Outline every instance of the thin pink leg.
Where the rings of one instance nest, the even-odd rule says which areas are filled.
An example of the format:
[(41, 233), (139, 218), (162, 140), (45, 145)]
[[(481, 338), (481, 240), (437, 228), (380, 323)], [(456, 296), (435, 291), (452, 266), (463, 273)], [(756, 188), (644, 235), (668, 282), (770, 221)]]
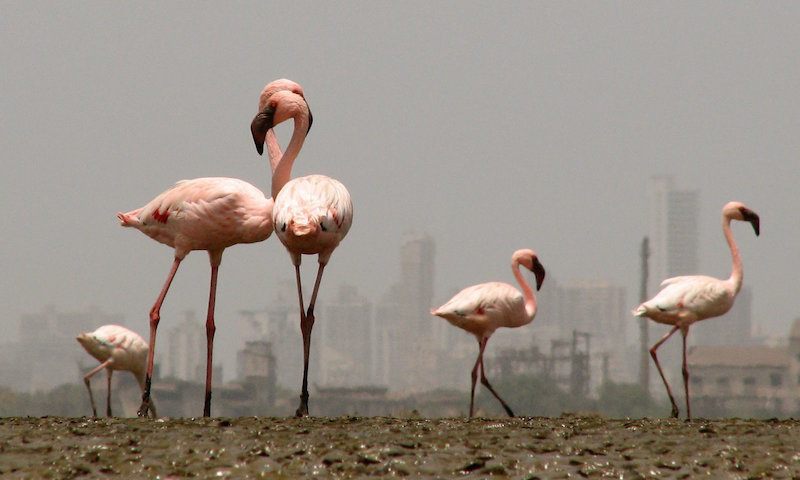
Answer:
[(478, 370), (480, 366), (482, 353), (483, 349), (481, 347), (481, 341), (479, 341), (479, 353), (474, 366), (471, 373), (471, 391), (470, 404), (469, 417), (472, 418), (474, 414), (474, 399), (476, 384), (477, 384)]
[(506, 403), (497, 393), (490, 384), (488, 380), (485, 375), (485, 370), (483, 360), (483, 355), (488, 339), (484, 339), (481, 346), (480, 355), (480, 360), (481, 382), (495, 397), (501, 404), (506, 412), (511, 418), (515, 416), (510, 408)]
[(650, 349), (650, 353), (655, 363), (659, 373), (666, 388), (672, 407), (671, 415), (673, 418), (677, 418), (679, 413), (678, 407), (673, 396), (669, 385), (664, 375), (656, 354), (657, 349), (671, 336), (680, 328), (676, 325), (665, 335)]
[(97, 417), (96, 406), (91, 388), (90, 380), (95, 374), (111, 365), (113, 361), (111, 358), (96, 367), (89, 372), (84, 376), (84, 382), (88, 390), (93, 413), (93, 417)]
[(310, 353), (311, 328), (313, 325), (313, 318), (309, 323), (305, 310), (303, 299), (302, 288), (299, 263), (295, 267), (300, 313), (300, 323), (303, 345), (303, 351), (304, 365), (302, 386), (300, 400), (300, 404), (295, 414), (298, 417), (308, 416), (308, 403), (309, 395), (307, 385), (308, 368)]
[(209, 300), (206, 326), (207, 340), (207, 358), (206, 381), (205, 390), (204, 417), (210, 417), (210, 410), (212, 389), (213, 351), (213, 344), (216, 327), (214, 321), (215, 300), (217, 283), (218, 265), (211, 265), (211, 278)]
[(139, 417), (143, 417), (147, 416), (150, 405), (151, 382), (154, 365), (154, 353), (157, 327), (160, 320), (160, 309), (175, 275), (182, 260), (181, 258), (175, 257), (170, 273), (157, 299), (150, 312), (150, 332), (148, 358), (144, 393), (142, 397), (142, 403), (137, 413)]
[(112, 416), (111, 403), (111, 386), (113, 370), (110, 368), (106, 368), (107, 374), (107, 416), (110, 417)]

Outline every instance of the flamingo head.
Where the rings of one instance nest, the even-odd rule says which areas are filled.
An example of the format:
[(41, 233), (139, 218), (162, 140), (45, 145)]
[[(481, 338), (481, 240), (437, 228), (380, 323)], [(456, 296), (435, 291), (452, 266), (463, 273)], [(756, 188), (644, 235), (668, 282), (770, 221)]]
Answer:
[(733, 201), (728, 203), (727, 203), (723, 209), (723, 216), (730, 219), (749, 222), (752, 226), (757, 237), (760, 233), (760, 218), (758, 214), (740, 202)]
[(539, 291), (544, 280), (546, 272), (543, 266), (540, 262), (537, 255), (533, 250), (527, 249), (522, 249), (515, 252), (512, 258), (521, 265), (533, 272), (536, 279), (536, 289)]
[[(307, 122), (306, 135), (310, 130), (313, 121), (313, 117), (301, 89), (297, 90), (285, 89), (274, 90), (280, 86), (286, 86), (292, 84), (299, 86), (288, 80), (280, 80), (267, 85), (261, 95), (259, 103), (259, 111), (251, 123), (251, 131), (258, 153), (263, 155), (263, 147), (268, 130), (290, 118), (305, 118)], [(289, 82), (289, 83), (270, 87), (277, 82)]]

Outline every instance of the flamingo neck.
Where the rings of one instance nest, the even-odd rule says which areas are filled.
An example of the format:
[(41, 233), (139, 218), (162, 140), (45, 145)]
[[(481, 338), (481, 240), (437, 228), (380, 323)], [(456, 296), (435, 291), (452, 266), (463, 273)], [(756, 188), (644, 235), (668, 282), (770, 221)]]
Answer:
[[(293, 164), (304, 142), (308, 128), (308, 116), (301, 114), (294, 118), (294, 128), (292, 136), (288, 145), (284, 153), (278, 160), (274, 168), (272, 179), (272, 189), (271, 194), (274, 199), (283, 187), (291, 178), (291, 172)], [(277, 139), (275, 143), (277, 146)]]
[(266, 143), (270, 164), (271, 174), (274, 174), (281, 160), (283, 154), (275, 133), (273, 129), (268, 129), (266, 136)]
[(537, 311), (537, 301), (530, 284), (526, 281), (519, 268), (520, 264), (518, 260), (514, 259), (512, 263), (512, 271), (514, 276), (519, 284), (522, 291), (525, 302), (525, 306), (526, 314), (531, 321), (532, 321)]
[(731, 219), (727, 216), (723, 216), (723, 232), (731, 252), (732, 260), (732, 271), (729, 280), (733, 285), (735, 293), (738, 293), (741, 287), (743, 279), (743, 267), (739, 249), (734, 239), (730, 225)]

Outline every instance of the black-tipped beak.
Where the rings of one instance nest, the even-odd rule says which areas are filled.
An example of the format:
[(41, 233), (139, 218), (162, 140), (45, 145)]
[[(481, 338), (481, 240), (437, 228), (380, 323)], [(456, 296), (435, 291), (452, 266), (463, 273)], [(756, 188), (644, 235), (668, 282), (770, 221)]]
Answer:
[(311, 131), (310, 130), (313, 123), (313, 116), (307, 101), (306, 100), (306, 104), (308, 108), (308, 126), (306, 134), (307, 134)]
[(535, 276), (536, 280), (536, 285), (537, 291), (540, 290), (542, 284), (544, 280), (546, 272), (543, 266), (539, 261), (537, 257), (536, 259), (535, 257), (532, 270)]
[(744, 220), (748, 222), (752, 225), (755, 232), (756, 236), (759, 236), (760, 232), (760, 217), (753, 211), (743, 207), (740, 210)]
[(267, 132), (271, 128), (273, 127), (274, 117), (275, 110), (268, 106), (265, 110), (257, 114), (251, 123), (251, 131), (257, 152), (262, 156)]

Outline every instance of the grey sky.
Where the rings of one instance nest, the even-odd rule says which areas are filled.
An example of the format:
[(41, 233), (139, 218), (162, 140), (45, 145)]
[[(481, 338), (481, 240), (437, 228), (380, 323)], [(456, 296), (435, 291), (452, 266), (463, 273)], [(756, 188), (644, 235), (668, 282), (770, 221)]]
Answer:
[[(510, 280), (509, 257), (514, 248), (534, 247), (551, 275), (560, 280), (603, 277), (628, 288), (630, 306), (636, 304), (639, 242), (648, 229), (647, 185), (652, 174), (673, 174), (679, 187), (701, 190), (701, 273), (727, 277), (731, 262), (720, 231), (720, 209), (727, 200), (742, 200), (762, 215), (762, 236), (756, 239), (747, 225), (733, 228), (744, 254), (745, 282), (753, 288), (755, 323), (767, 332), (784, 333), (798, 312), (797, 279), (798, 200), (800, 129), (800, 4), (785, 2), (577, 2), (423, 2), (180, 2), (4, 2), (0, 19), (2, 189), (2, 289), (4, 338), (14, 339), (19, 315), (52, 303), (65, 310), (96, 304), (109, 311), (124, 313), (128, 324), (145, 334), (148, 311), (169, 269), (173, 252), (134, 230), (119, 227), (114, 213), (139, 207), (181, 178), (232, 175), (268, 190), (268, 162), (256, 154), (248, 129), (263, 85), (282, 76), (302, 83), (316, 120), (293, 174), (325, 173), (344, 182), (356, 204), (353, 229), (333, 257), (320, 294), (326, 299), (345, 281), (376, 301), (395, 278), (403, 231), (429, 232), (437, 242), (436, 299), (444, 300), (459, 287), (491, 279)], [(220, 271), (217, 343), (228, 362), (239, 345), (237, 309), (262, 307), (278, 280), (293, 278), (288, 255), (275, 237), (265, 243), (229, 248)], [(208, 281), (208, 257), (200, 251), (186, 259), (161, 312), (166, 326), (188, 307), (204, 316)], [(316, 262), (304, 260), (310, 279)]]

